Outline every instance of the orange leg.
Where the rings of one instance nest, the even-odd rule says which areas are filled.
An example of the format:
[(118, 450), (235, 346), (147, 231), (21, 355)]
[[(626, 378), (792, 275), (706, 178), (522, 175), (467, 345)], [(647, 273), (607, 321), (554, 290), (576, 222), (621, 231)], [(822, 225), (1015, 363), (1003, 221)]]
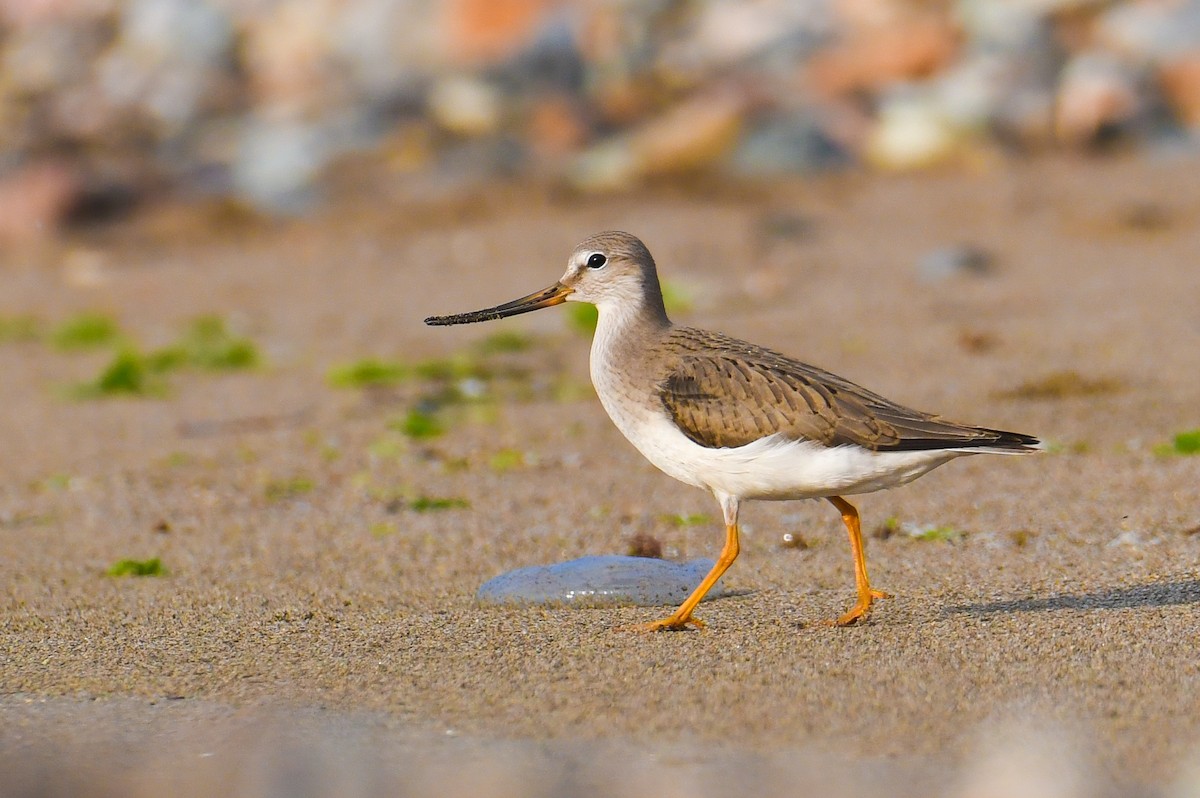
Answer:
[(653, 622), (637, 625), (635, 630), (648, 632), (682, 630), (690, 625), (703, 629), (704, 623), (691, 615), (693, 610), (732, 564), (739, 554), (739, 532), (737, 524), (738, 501), (732, 497), (718, 497), (721, 501), (726, 523), (726, 541), (716, 563), (700, 584), (678, 608), (674, 613), (667, 617)]
[(858, 511), (855, 507), (841, 497), (834, 496), (826, 498), (841, 512), (843, 521), (847, 529), (854, 559), (855, 575), (857, 591), (857, 603), (849, 611), (830, 623), (831, 625), (844, 626), (850, 625), (861, 619), (865, 619), (870, 610), (873, 600), (877, 598), (891, 598), (889, 594), (871, 588), (866, 567), (864, 547)]

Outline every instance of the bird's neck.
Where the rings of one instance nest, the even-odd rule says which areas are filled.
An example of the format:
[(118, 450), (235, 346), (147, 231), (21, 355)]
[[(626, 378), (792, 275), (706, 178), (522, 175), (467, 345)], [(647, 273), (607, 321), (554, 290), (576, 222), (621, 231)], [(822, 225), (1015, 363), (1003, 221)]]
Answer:
[(662, 338), (672, 325), (666, 314), (660, 294), (656, 294), (649, 301), (629, 302), (605, 302), (597, 305), (598, 319), (591, 350), (593, 372), (598, 367), (607, 370), (614, 361), (627, 363), (638, 360)]

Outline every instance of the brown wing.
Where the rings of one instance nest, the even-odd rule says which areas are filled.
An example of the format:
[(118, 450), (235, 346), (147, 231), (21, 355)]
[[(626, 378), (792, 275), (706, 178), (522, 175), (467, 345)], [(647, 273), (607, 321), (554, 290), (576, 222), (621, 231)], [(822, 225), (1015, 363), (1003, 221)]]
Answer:
[(1038, 443), (1032, 436), (957, 424), (900, 405), (836, 375), (760, 347), (717, 334), (688, 330), (683, 339), (672, 337), (680, 356), (670, 374), (657, 388), (665, 407), (689, 439), (709, 448), (738, 447), (780, 432), (789, 439), (814, 441), (829, 446), (853, 444), (873, 450), (906, 450), (969, 447), (1023, 449)]

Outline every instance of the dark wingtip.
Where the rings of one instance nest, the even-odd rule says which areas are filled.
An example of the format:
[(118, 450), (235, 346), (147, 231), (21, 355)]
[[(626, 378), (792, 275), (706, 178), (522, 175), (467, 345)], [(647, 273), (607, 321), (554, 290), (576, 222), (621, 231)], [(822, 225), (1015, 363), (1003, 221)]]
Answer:
[(1019, 450), (1038, 450), (1044, 447), (1041, 440), (1035, 436), (1020, 433), (1004, 431), (998, 431), (1000, 437), (998, 441), (992, 445)]
[(1045, 444), (1036, 436), (1020, 433), (1001, 430), (990, 430), (985, 430), (991, 433), (996, 437), (991, 440), (981, 440), (975, 445), (982, 449), (1002, 452), (1023, 453), (1041, 451), (1045, 450)]
[(930, 436), (907, 438), (902, 439), (894, 445), (884, 448), (895, 451), (908, 451), (942, 449), (953, 450), (969, 450), (990, 451), (994, 453), (1016, 453), (1042, 451), (1046, 447), (1040, 439), (1032, 435), (988, 428), (963, 428), (965, 432), (973, 433), (968, 436)]

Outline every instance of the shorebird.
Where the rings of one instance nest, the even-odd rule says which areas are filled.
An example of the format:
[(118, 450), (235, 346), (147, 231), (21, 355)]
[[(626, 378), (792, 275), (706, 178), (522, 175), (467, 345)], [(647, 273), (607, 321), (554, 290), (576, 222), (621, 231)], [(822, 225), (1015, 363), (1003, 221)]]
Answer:
[(844, 627), (866, 618), (874, 600), (890, 596), (870, 586), (858, 510), (843, 497), (904, 485), (954, 458), (975, 454), (1022, 454), (1039, 450), (1040, 442), (1035, 436), (956, 423), (901, 405), (834, 374), (762, 347), (714, 332), (673, 325), (666, 313), (655, 262), (643, 241), (625, 232), (604, 232), (589, 237), (574, 249), (562, 279), (542, 291), (484, 310), (425, 319), (430, 326), (490, 321), (572, 301), (593, 303), (598, 309), (598, 321), (590, 352), (590, 377), (603, 407), (622, 434), (656, 467), (682, 482), (710, 491), (721, 505), (726, 531), (724, 547), (710, 572), (671, 616), (638, 627), (650, 631), (704, 627), (692, 611), (739, 555), (738, 507), (747, 500), (827, 499), (840, 513), (851, 543), (857, 592), (856, 604), (832, 623)]

